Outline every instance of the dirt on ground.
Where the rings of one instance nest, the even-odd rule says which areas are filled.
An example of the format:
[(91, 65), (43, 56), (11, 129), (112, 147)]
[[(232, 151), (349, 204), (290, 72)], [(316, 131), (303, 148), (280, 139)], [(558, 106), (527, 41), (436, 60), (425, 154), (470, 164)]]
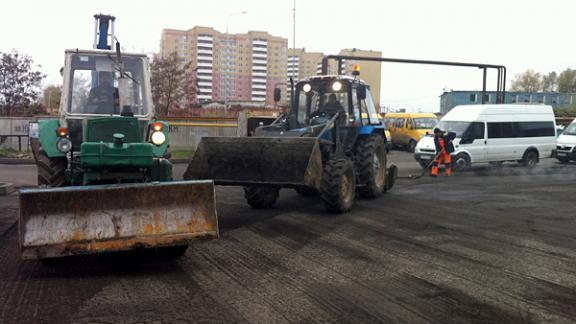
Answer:
[[(291, 190), (283, 190), (277, 206), (269, 210), (255, 210), (245, 205), (242, 188), (218, 187), (217, 192), (221, 237), (217, 240), (193, 244), (182, 259), (171, 261), (148, 255), (109, 255), (72, 258), (58, 267), (47, 267), (36, 261), (19, 260), (17, 227), (11, 225), (17, 216), (16, 195), (0, 198), (1, 218), (13, 220), (0, 223), (0, 323), (166, 323), (231, 322), (281, 323), (296, 322), (379, 323), (574, 323), (576, 318), (576, 215), (574, 208), (576, 165), (560, 165), (552, 161), (530, 171), (510, 165), (497, 169), (483, 167), (448, 178), (401, 179), (392, 191), (375, 200), (358, 200), (352, 212), (341, 215), (326, 214), (319, 198), (299, 196)], [(413, 166), (404, 156), (397, 164)]]

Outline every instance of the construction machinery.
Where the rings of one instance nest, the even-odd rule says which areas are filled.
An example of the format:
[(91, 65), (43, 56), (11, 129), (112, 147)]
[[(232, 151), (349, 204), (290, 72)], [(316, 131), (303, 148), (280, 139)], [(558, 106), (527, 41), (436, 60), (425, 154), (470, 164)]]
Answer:
[(185, 179), (214, 179), (216, 184), (244, 186), (246, 200), (253, 208), (269, 208), (275, 204), (281, 188), (292, 188), (302, 195), (320, 195), (328, 212), (341, 213), (349, 211), (353, 205), (356, 193), (365, 198), (375, 198), (392, 188), (397, 171), (396, 166), (387, 167), (384, 128), (375, 108), (369, 86), (359, 79), (359, 69), (354, 76), (328, 75), (313, 77), (298, 82), (293, 89), (291, 111), (268, 125), (257, 127), (252, 137), (203, 137), (184, 176)]
[(199, 238), (216, 238), (218, 234), (214, 187), (212, 180), (192, 181), (173, 181), (171, 165), (169, 128), (167, 123), (156, 120), (151, 94), (148, 60), (147, 55), (121, 53), (118, 41), (113, 50), (111, 45), (114, 41), (114, 16), (95, 15), (96, 23), (94, 50), (66, 50), (63, 71), (63, 86), (59, 118), (38, 120), (30, 125), (30, 138), (38, 172), (38, 188), (21, 189), (19, 223), (20, 247), (23, 258), (50, 258), (81, 254), (149, 248), (178, 256), (185, 251), (190, 241)]

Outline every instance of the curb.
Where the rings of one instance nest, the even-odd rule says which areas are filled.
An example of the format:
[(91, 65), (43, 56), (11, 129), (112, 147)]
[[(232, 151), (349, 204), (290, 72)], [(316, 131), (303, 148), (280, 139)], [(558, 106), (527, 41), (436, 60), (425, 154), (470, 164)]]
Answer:
[(29, 159), (11, 158), (0, 158), (0, 164), (35, 164), (35, 163), (34, 159)]

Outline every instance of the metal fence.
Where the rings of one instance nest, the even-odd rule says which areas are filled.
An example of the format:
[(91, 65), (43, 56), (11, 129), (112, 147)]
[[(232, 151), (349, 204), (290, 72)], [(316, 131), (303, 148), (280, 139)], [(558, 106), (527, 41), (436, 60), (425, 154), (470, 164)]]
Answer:
[[(182, 150), (195, 150), (201, 138), (205, 136), (237, 136), (237, 118), (223, 117), (214, 118), (210, 117), (193, 117), (189, 118), (164, 118), (170, 125), (170, 132), (172, 143), (171, 145), (173, 149)], [(34, 118), (18, 117), (2, 117), (0, 120), (0, 146), (22, 151), (27, 151), (30, 149), (28, 136), (29, 124)], [(45, 118), (55, 118), (53, 117), (42, 117)]]

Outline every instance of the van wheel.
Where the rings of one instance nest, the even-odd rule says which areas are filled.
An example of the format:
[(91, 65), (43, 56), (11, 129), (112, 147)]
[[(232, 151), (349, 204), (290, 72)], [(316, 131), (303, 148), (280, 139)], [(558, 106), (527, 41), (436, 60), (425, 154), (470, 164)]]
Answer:
[(407, 151), (411, 153), (413, 153), (415, 150), (415, 148), (417, 144), (415, 140), (410, 140), (407, 147)]
[(569, 163), (570, 159), (568, 158), (561, 157), (557, 157), (557, 159), (560, 163), (565, 164)]
[(528, 168), (532, 168), (536, 166), (539, 161), (538, 153), (534, 150), (530, 150), (525, 153), (523, 158), (521, 161), (521, 165)]
[(469, 156), (468, 155), (463, 153), (458, 153), (455, 157), (453, 161), (453, 169), (456, 171), (465, 171), (471, 168), (471, 161)]
[(425, 160), (418, 160), (418, 162), (421, 168), (423, 169), (427, 169), (428, 167), (431, 163), (431, 161)]

